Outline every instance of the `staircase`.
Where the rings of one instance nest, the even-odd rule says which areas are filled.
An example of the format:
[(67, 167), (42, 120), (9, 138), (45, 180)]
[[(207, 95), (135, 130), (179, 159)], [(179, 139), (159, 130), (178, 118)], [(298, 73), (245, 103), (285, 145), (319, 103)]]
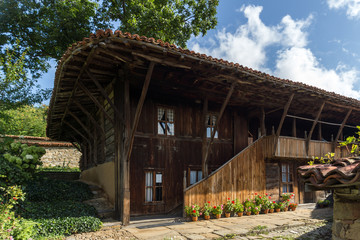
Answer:
[(113, 220), (114, 216), (114, 207), (109, 201), (106, 194), (103, 190), (103, 189), (97, 186), (93, 185), (89, 185), (89, 187), (93, 194), (93, 198), (89, 200), (83, 202), (94, 207), (97, 211), (98, 217), (103, 221), (105, 222), (109, 220)]

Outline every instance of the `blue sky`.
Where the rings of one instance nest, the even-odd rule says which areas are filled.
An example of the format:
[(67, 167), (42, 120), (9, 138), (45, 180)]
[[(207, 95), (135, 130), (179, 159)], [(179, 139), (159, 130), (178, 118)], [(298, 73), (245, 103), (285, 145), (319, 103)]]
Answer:
[[(289, 0), (255, 1), (233, 0), (220, 0), (218, 11), (218, 24), (216, 29), (209, 31), (206, 36), (202, 37), (191, 38), (188, 43), (188, 48), (192, 50), (238, 63), (270, 74), (278, 77), (301, 82), (352, 97), (360, 99), (360, 0), (305, 0), (301, 1)], [(52, 62), (53, 67), (39, 82), (43, 88), (52, 88), (56, 63)]]

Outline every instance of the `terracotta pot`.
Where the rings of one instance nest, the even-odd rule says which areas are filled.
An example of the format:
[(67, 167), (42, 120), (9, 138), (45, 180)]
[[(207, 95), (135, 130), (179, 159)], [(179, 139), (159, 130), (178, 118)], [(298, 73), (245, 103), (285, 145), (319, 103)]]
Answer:
[(256, 212), (253, 214), (258, 215), (259, 215), (259, 212)]
[(285, 212), (288, 211), (288, 207), (285, 207), (283, 211)]
[(198, 221), (198, 217), (192, 217), (192, 221)]
[(251, 212), (246, 212), (246, 215), (249, 216), (251, 215)]
[(296, 207), (292, 207), (291, 210), (294, 211), (296, 210)]
[(269, 209), (269, 213), (273, 213), (274, 211), (274, 209)]
[(231, 213), (225, 213), (225, 217), (228, 218), (230, 217)]
[(274, 210), (277, 212), (280, 212), (280, 208), (278, 208)]
[(217, 219), (221, 218), (221, 214), (216, 214), (215, 218), (216, 216), (216, 220)]
[(207, 220), (211, 219), (210, 218), (210, 215), (204, 215), (204, 219)]
[(237, 213), (238, 217), (239, 217), (243, 216), (243, 212), (239, 212)]
[(264, 209), (263, 212), (264, 214), (268, 214), (269, 210), (270, 209)]

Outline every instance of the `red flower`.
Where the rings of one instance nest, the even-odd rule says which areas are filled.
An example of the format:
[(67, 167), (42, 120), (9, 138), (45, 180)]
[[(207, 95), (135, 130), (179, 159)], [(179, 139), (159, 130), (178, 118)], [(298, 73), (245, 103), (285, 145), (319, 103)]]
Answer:
[(267, 196), (268, 196), (268, 193), (264, 194)]
[(257, 193), (254, 194), (257, 195)]
[(196, 213), (196, 210), (191, 211), (194, 213)]
[(273, 201), (274, 204), (277, 202)]
[(210, 204), (210, 201), (208, 201), (208, 204)]
[(9, 221), (11, 218), (12, 217), (8, 217)]
[(230, 198), (227, 199), (230, 200)]
[(288, 202), (291, 200), (287, 199)]
[(15, 197), (12, 198), (16, 201), (18, 199)]
[(260, 199), (263, 197), (259, 196)]
[(218, 207), (214, 206), (213, 208), (216, 209)]
[(271, 199), (271, 196), (267, 197), (270, 199)]
[(236, 203), (234, 202), (236, 201), (232, 201), (232, 204)]

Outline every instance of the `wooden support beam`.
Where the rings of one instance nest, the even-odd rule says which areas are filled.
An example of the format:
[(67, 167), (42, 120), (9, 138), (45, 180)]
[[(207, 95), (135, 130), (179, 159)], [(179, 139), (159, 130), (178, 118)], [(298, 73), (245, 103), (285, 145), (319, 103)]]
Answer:
[(118, 109), (114, 104), (112, 100), (111, 100), (106, 92), (96, 78), (87, 70), (85, 72), (94, 83), (102, 95), (108, 102), (109, 104), (113, 109), (117, 117), (123, 121), (122, 116), (122, 115)]
[[(88, 89), (80, 82), (79, 81), (78, 85), (87, 96), (95, 103), (108, 119), (114, 126), (115, 123), (113, 117), (110, 116), (107, 112), (104, 107)], [(119, 120), (120, 122), (120, 119)]]
[(318, 124), (318, 140), (320, 140), (321, 142), (322, 138), (322, 125), (320, 121)]
[(76, 122), (78, 122), (81, 127), (87, 134), (89, 138), (93, 139), (93, 137), (89, 130), (76, 115), (69, 110), (68, 109), (68, 114), (76, 120)]
[(94, 125), (95, 126), (98, 128), (103, 135), (105, 135), (105, 131), (104, 130), (90, 113), (75, 99), (73, 99), (73, 103), (87, 116)]
[[(136, 110), (130, 137), (127, 144), (126, 143), (127, 153), (127, 161), (130, 161), (131, 154), (133, 146), (134, 138), (137, 127), (139, 122), (142, 109), (147, 93), (151, 78), (152, 74), (155, 64), (154, 62), (150, 62), (150, 63), (145, 80), (142, 90), (142, 91)], [(129, 104), (130, 106), (130, 101)]]
[[(303, 117), (296, 116), (292, 115), (287, 115), (287, 117), (298, 119), (305, 120), (305, 121), (309, 121), (313, 122), (315, 120)], [(318, 123), (320, 123), (328, 125), (337, 126), (341, 126), (341, 124), (337, 123), (333, 123), (319, 120)], [(345, 123), (344, 127), (353, 128), (353, 129), (357, 129), (357, 127), (356, 126), (346, 125)]]
[(166, 65), (173, 67), (185, 69), (192, 69), (190, 68), (192, 67), (181, 64), (178, 64), (178, 63), (171, 60), (170, 59), (170, 58), (165, 59), (147, 55), (138, 53), (136, 52), (132, 52), (133, 55), (136, 56), (140, 57), (152, 62), (161, 64)]
[(80, 148), (74, 143), (76, 142), (71, 142), (72, 146), (76, 148), (79, 152), (82, 152)]
[(265, 136), (266, 134), (265, 119), (265, 112), (264, 107), (261, 107), (261, 115), (260, 119), (261, 131), (261, 136)]
[(311, 142), (312, 135), (315, 128), (321, 115), (323, 109), (325, 105), (325, 101), (324, 101), (321, 106), (312, 125), (311, 129), (308, 136), (306, 140), (305, 151), (306, 149), (306, 155), (308, 155), (310, 140)]
[(282, 127), (283, 124), (289, 108), (295, 94), (293, 93), (289, 98), (289, 99), (285, 106), (284, 105), (284, 110), (280, 121), (277, 129), (276, 134), (274, 146), (274, 154), (275, 154), (277, 146), (278, 139), (280, 135)]
[(297, 135), (296, 123), (296, 119), (294, 118), (293, 117), (292, 128), (292, 137), (296, 137)]
[[(230, 99), (232, 94), (234, 91), (234, 89), (236, 82), (233, 82), (225, 100), (223, 103), (221, 108), (217, 119), (212, 133), (211, 136), (210, 140), (208, 141), (207, 148), (206, 152), (204, 157), (205, 165), (208, 166), (208, 158), (212, 143), (213, 143), (214, 137), (217, 131), (218, 126), (220, 121), (222, 117), (226, 107)], [(206, 168), (205, 173), (208, 173), (208, 169), (207, 170)], [(204, 178), (208, 176), (208, 174), (202, 177), (204, 177)]]
[(349, 109), (342, 123), (341, 124), (340, 128), (339, 128), (338, 132), (334, 141), (335, 141), (335, 143), (337, 142), (344, 127), (346, 123), (346, 122), (348, 119), (352, 111), (352, 109)]
[(208, 97), (206, 96), (205, 95), (203, 103), (203, 107), (201, 119), (202, 124), (200, 125), (202, 129), (201, 128), (202, 134), (202, 176), (207, 176), (208, 174), (208, 167), (206, 163), (206, 159), (205, 159), (207, 148), (207, 125), (206, 121), (207, 121), (206, 117), (208, 113)]

